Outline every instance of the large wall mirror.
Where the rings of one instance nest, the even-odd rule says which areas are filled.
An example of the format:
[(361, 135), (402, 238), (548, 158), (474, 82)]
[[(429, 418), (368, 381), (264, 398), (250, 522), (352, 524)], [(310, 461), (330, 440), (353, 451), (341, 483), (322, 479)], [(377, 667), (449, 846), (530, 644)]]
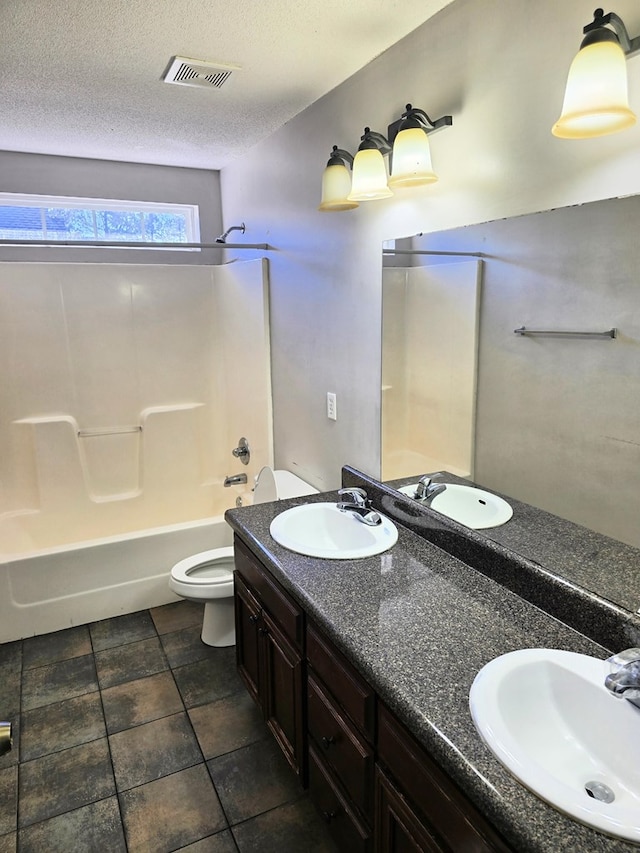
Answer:
[[(450, 399), (440, 396), (440, 405), (453, 411), (460, 401), (453, 392), (455, 383), (475, 397), (474, 416), (465, 415), (469, 444), (468, 472), (476, 484), (545, 510), (640, 549), (640, 197), (607, 200), (392, 241), (383, 246), (382, 480), (419, 475), (456, 461), (449, 451), (434, 443), (419, 451), (425, 457), (407, 461), (405, 450), (419, 444), (419, 438), (406, 439), (409, 422), (414, 436), (427, 436), (432, 398), (414, 408), (415, 396), (392, 392), (403, 369), (405, 383), (418, 366), (432, 373), (431, 389), (449, 384)], [(523, 326), (529, 331), (603, 333), (615, 327), (618, 336), (546, 334), (528, 336), (514, 333)], [(603, 586), (595, 591), (607, 596), (606, 576), (616, 572), (615, 564), (602, 565)], [(455, 291), (461, 280), (475, 280), (476, 308), (471, 286)], [(404, 281), (405, 303), (401, 306), (395, 294)], [(449, 279), (452, 283), (448, 301), (441, 298)], [(427, 461), (433, 448), (438, 461), (434, 466)], [(477, 307), (477, 329), (469, 320)], [(464, 327), (465, 341), (455, 338)], [(426, 285), (419, 297), (411, 292)], [(400, 458), (404, 468), (393, 467)]]

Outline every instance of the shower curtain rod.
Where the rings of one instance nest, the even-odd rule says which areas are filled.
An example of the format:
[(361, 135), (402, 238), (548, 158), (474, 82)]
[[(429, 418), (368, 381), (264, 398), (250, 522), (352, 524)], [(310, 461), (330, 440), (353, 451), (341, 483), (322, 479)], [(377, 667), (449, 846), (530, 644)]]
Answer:
[(219, 242), (207, 243), (165, 243), (157, 242), (115, 241), (111, 242), (103, 241), (82, 241), (38, 240), (0, 239), (0, 246), (60, 247), (109, 248), (170, 248), (178, 250), (191, 249), (246, 249), (269, 250), (273, 248), (267, 243), (253, 244), (223, 243)]
[(466, 257), (471, 257), (482, 258), (486, 256), (480, 252), (452, 252), (446, 251), (402, 249), (383, 249), (383, 254), (396, 255), (426, 255), (443, 256)]

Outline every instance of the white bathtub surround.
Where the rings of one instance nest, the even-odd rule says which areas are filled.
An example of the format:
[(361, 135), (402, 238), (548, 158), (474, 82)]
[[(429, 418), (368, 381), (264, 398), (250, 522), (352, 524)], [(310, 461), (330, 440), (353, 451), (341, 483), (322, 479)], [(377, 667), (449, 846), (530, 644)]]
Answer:
[[(0, 270), (0, 642), (170, 602), (165, 580), (172, 564), (194, 552), (231, 544), (221, 516), (240, 497), (250, 503), (250, 485), (261, 465), (272, 461), (272, 432), (267, 264), (261, 259), (219, 267), (142, 265), (4, 263)], [(230, 453), (242, 435), (249, 437), (253, 454), (250, 466), (240, 466)], [(224, 478), (243, 467), (250, 484), (223, 489)], [(202, 533), (202, 527), (216, 529), (220, 523), (225, 535)]]
[(465, 478), (473, 475), (479, 311), (482, 269), (482, 263), (476, 259), (463, 262), (406, 267), (393, 266), (382, 269), (383, 320), (382, 331), (382, 431), (381, 454), (382, 478), (388, 480), (411, 475), (418, 471), (431, 472), (444, 469)]

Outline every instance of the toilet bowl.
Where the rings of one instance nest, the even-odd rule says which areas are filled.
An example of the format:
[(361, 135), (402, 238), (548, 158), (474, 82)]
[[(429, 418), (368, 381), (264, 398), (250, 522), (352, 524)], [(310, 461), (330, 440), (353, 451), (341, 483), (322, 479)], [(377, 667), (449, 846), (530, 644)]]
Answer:
[(179, 561), (171, 570), (169, 586), (174, 593), (188, 600), (205, 603), (201, 639), (207, 645), (222, 647), (235, 644), (234, 602), (233, 598), (234, 590), (233, 574), (234, 568), (234, 548), (230, 546), (198, 553)]
[[(169, 588), (184, 599), (205, 603), (201, 639), (205, 644), (216, 647), (235, 645), (234, 586), (233, 576), (234, 566), (234, 553), (232, 545), (198, 553), (184, 558), (172, 567), (169, 579)], [(256, 477), (253, 504), (317, 493), (316, 489), (290, 472), (264, 467)]]

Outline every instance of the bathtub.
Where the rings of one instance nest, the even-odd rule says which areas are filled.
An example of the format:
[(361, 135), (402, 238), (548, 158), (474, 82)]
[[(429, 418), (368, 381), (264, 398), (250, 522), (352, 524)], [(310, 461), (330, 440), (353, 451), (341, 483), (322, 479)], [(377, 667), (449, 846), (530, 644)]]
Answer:
[(0, 642), (6, 642), (141, 610), (179, 600), (168, 588), (168, 577), (172, 566), (181, 559), (197, 552), (232, 545), (232, 531), (221, 515), (191, 522), (169, 525), (18, 554), (8, 554), (0, 558)]
[[(247, 485), (221, 489), (216, 501), (217, 516), (89, 539), (69, 544), (43, 545), (56, 541), (63, 531), (63, 525), (53, 523), (39, 513), (5, 514), (0, 520), (0, 643), (51, 632), (180, 600), (169, 588), (168, 581), (171, 569), (177, 562), (193, 554), (234, 544), (232, 531), (223, 518), (225, 509), (239, 504), (251, 505), (255, 495)], [(273, 484), (270, 488), (268, 478), (256, 486), (255, 497), (257, 501), (296, 497), (317, 493), (316, 489), (293, 473), (265, 468), (272, 476)], [(130, 511), (126, 514), (131, 524), (137, 516)]]

